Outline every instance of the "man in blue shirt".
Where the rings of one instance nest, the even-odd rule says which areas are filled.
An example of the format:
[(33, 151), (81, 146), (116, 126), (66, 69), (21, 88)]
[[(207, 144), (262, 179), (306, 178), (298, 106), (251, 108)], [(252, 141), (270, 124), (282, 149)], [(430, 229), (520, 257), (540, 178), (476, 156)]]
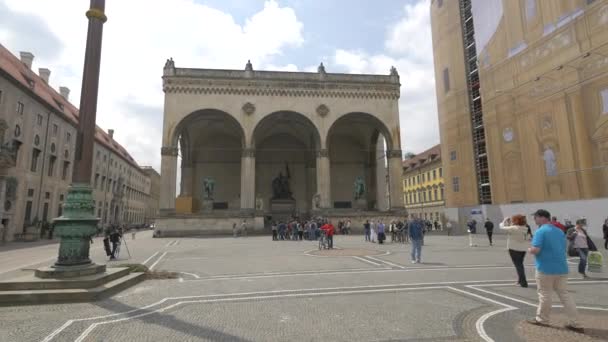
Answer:
[(568, 266), (566, 252), (566, 239), (562, 231), (557, 227), (551, 224), (551, 216), (549, 212), (540, 208), (533, 214), (536, 224), (540, 227), (533, 236), (532, 245), (528, 250), (531, 254), (535, 255), (537, 289), (539, 300), (539, 304), (535, 318), (528, 321), (530, 323), (536, 325), (545, 326), (549, 325), (550, 316), (552, 304), (552, 292), (555, 291), (563, 305), (565, 309), (568, 320), (566, 328), (573, 331), (582, 333), (584, 330), (578, 323), (578, 315), (575, 303), (567, 290)]
[(414, 217), (413, 221), (410, 222), (409, 227), (409, 231), (408, 233), (412, 243), (412, 247), (411, 254), (412, 263), (421, 263), (421, 251), (424, 234), (423, 236), (423, 230), (424, 228), (422, 220), (418, 219), (419, 218)]

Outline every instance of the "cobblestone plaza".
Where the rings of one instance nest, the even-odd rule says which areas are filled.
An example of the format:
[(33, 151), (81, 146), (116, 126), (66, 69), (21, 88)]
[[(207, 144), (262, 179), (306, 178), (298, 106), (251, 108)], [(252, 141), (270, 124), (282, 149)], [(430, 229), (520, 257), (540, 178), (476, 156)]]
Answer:
[[(564, 319), (558, 306), (554, 310), (554, 328), (545, 328), (527, 325), (522, 321), (533, 316), (537, 302), (536, 288), (533, 281), (527, 289), (514, 286), (515, 272), (505, 248), (505, 241), (500, 235), (492, 248), (480, 240), (478, 248), (468, 248), (466, 237), (427, 236), (423, 250), (423, 264), (409, 264), (409, 245), (364, 243), (362, 236), (336, 236), (335, 243), (338, 249), (319, 252), (315, 241), (271, 241), (270, 237), (151, 239), (151, 232), (139, 233), (135, 240), (127, 239), (131, 260), (123, 247), (121, 259), (108, 264), (143, 263), (154, 270), (179, 272), (179, 279), (149, 280), (109, 298), (91, 303), (0, 307), (0, 341), (386, 341), (420, 340), (439, 341), (453, 340), (460, 341), (598, 341), (607, 339), (608, 299), (606, 273), (594, 274), (591, 280), (581, 280), (576, 275), (576, 259), (571, 260), (570, 290), (579, 308), (586, 331), (585, 335), (568, 332), (562, 328)], [(16, 277), (50, 261), (55, 257), (57, 245), (9, 245), (0, 249), (0, 258), (5, 261), (1, 267), (0, 280)], [(100, 240), (95, 240), (91, 253), (96, 262), (105, 262)], [(526, 260), (528, 278), (533, 279), (532, 257)]]

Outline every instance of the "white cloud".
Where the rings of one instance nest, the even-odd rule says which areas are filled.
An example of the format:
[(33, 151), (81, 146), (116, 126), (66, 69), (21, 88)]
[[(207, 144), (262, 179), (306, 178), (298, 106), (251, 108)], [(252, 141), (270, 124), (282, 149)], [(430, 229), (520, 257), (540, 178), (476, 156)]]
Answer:
[(400, 116), (402, 150), (418, 153), (439, 143), (439, 138), (432, 45), (430, 26), (429, 0), (419, 0), (416, 4), (404, 6), (403, 17), (395, 24), (389, 27), (385, 44), (386, 52), (378, 54), (369, 54), (361, 50), (352, 51), (337, 49), (333, 58), (333, 63), (345, 69), (350, 73), (388, 74), (390, 67), (395, 66), (399, 71), (401, 83)]
[[(281, 55), (286, 48), (300, 46), (304, 41), (302, 32), (303, 26), (291, 8), (282, 7), (274, 0), (267, 0), (259, 11), (246, 20), (243, 25), (237, 24), (231, 15), (191, 0), (131, 0), (127, 1), (109, 0), (106, 6), (108, 20), (104, 26), (100, 87), (97, 122), (102, 127), (116, 129), (115, 138), (125, 146), (140, 164), (150, 164), (158, 169), (160, 164), (163, 95), (161, 87), (162, 68), (166, 59), (173, 56), (177, 67), (226, 68), (243, 69), (248, 58), (258, 69), (267, 69), (275, 56)], [(84, 14), (88, 7), (88, 1), (59, 0), (51, 1), (25, 0), (3, 0), (10, 10), (30, 15), (45, 14), (38, 19), (47, 25), (54, 36), (60, 39), (62, 46), (58, 46), (59, 54), (37, 53), (36, 38), (26, 42), (19, 40), (29, 28), (25, 27), (0, 32), (8, 48), (15, 53), (26, 48), (41, 57), (34, 60), (37, 66), (51, 68), (51, 84), (56, 87), (66, 85), (72, 89), (71, 101), (78, 106), (87, 26), (87, 21)], [(288, 64), (282, 70), (298, 70), (294, 64)]]

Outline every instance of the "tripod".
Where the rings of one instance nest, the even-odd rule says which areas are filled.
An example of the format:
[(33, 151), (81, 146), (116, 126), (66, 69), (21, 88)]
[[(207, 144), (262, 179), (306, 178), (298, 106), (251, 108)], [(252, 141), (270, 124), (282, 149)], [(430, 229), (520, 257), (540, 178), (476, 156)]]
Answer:
[(129, 250), (126, 239), (124, 238), (123, 237), (122, 242), (124, 242), (129, 258), (130, 260), (131, 258), (130, 252)]

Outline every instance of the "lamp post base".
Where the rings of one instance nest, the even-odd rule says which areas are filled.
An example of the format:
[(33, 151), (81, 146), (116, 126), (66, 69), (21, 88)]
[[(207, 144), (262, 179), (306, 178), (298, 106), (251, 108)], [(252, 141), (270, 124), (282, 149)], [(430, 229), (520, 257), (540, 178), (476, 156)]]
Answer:
[(99, 219), (94, 216), (95, 202), (92, 196), (93, 190), (89, 184), (72, 184), (69, 188), (62, 216), (54, 220), (56, 235), (60, 237), (60, 246), (57, 260), (54, 265), (49, 268), (44, 268), (36, 271), (36, 276), (43, 278), (65, 278), (96, 274), (105, 272), (105, 265), (96, 265), (91, 261), (89, 255), (91, 238), (97, 233), (97, 224)]

